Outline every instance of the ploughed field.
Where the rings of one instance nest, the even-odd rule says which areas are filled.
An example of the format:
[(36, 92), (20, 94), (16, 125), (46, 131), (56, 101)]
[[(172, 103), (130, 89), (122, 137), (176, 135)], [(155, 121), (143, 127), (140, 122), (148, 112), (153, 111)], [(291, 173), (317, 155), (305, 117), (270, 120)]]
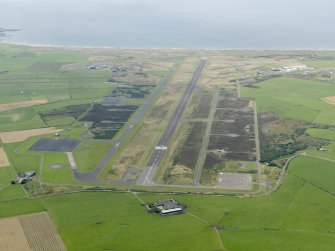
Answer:
[(23, 251), (28, 251), (32, 250), (37, 251), (65, 251), (67, 250), (52, 221), (47, 213), (43, 212), (44, 213), (39, 213), (4, 219), (0, 219), (0, 224), (1, 228), (0, 233), (0, 250)]

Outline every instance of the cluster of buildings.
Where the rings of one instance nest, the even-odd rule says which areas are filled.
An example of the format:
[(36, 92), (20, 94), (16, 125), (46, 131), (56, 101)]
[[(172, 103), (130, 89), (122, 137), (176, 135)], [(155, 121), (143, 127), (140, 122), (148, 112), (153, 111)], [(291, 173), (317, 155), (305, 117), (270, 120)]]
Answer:
[(303, 65), (298, 65), (296, 66), (287, 66), (279, 68), (272, 68), (272, 71), (289, 72), (299, 71), (308, 70), (313, 70), (313, 68)]
[(94, 63), (96, 64), (88, 65), (87, 68), (89, 70), (106, 69), (111, 69), (112, 72), (125, 72), (127, 71), (127, 67), (122, 65), (117, 65), (112, 67), (110, 64), (100, 63)]
[(89, 70), (104, 69), (108, 68), (109, 66), (106, 64), (94, 64), (87, 66), (88, 71)]
[(34, 171), (31, 171), (27, 172), (18, 174), (16, 181), (16, 183), (20, 184), (24, 184), (31, 180), (36, 174), (36, 172)]
[(112, 72), (123, 72), (127, 71), (127, 68), (124, 66), (115, 66), (112, 68)]

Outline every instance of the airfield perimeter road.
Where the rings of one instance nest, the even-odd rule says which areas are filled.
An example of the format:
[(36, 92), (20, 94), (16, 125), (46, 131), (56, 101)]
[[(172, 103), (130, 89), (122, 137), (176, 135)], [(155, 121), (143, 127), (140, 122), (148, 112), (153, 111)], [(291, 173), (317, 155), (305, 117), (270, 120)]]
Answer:
[[(173, 135), (179, 121), (183, 113), (193, 91), (199, 78), (204, 67), (207, 61), (206, 57), (201, 59), (200, 63), (194, 74), (183, 95), (175, 111), (170, 120), (168, 125), (165, 130), (158, 143), (157, 146), (162, 147), (167, 147)], [(153, 178), (154, 178), (165, 151), (164, 149), (154, 149), (154, 150), (146, 166), (143, 170), (141, 174), (136, 183), (136, 185), (153, 185)]]
[[(145, 104), (137, 111), (136, 115), (128, 127), (124, 129), (122, 133), (119, 137), (114, 143), (112, 147), (109, 151), (100, 162), (96, 168), (93, 172), (86, 173), (82, 173), (77, 170), (79, 169), (73, 169), (73, 172), (76, 179), (83, 182), (106, 183), (98, 179), (98, 175), (115, 153), (128, 136), (133, 129), (143, 117), (146, 112), (150, 107), (153, 103), (155, 99), (159, 97), (160, 93), (169, 82), (171, 78), (182, 63), (181, 61), (177, 61), (173, 66), (169, 73), (162, 81), (158, 88), (156, 88), (154, 92), (150, 95)], [(115, 182), (118, 183), (128, 183), (126, 182)]]
[(255, 137), (256, 153), (256, 160), (258, 172), (257, 174), (258, 180), (258, 192), (262, 191), (261, 190), (262, 181), (261, 174), (260, 154), (260, 147), (259, 134), (259, 130), (257, 112), (257, 106), (255, 101), (254, 106), (254, 122), (255, 130), (254, 128), (255, 133)]
[(194, 182), (195, 185), (199, 185), (202, 170), (202, 166), (205, 158), (210, 136), (213, 123), (215, 115), (217, 103), (218, 103), (218, 92), (215, 92), (213, 96), (211, 104), (211, 108), (207, 124), (203, 138), (203, 140), (196, 167)]

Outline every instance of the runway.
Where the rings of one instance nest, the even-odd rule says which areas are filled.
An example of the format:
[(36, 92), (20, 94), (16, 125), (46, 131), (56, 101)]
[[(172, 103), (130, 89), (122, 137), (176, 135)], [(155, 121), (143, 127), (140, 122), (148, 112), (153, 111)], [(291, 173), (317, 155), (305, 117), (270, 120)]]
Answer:
[(143, 170), (141, 174), (136, 183), (138, 185), (151, 185), (153, 184), (152, 180), (154, 177), (170, 141), (175, 131), (179, 121), (187, 105), (189, 100), (198, 80), (205, 65), (207, 61), (206, 57), (201, 59), (200, 63), (195, 72), (182, 97), (178, 105), (169, 122), (169, 123), (161, 137), (148, 162), (146, 166)]

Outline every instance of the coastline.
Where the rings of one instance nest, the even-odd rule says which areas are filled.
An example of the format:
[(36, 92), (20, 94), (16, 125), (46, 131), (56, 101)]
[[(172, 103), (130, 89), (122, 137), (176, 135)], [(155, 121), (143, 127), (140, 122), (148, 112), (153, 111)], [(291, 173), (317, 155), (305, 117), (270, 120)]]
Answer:
[(333, 48), (287, 48), (236, 48), (217, 48), (195, 47), (121, 47), (105, 46), (73, 45), (65, 45), (49, 44), (29, 43), (17, 42), (5, 40), (0, 40), (0, 44), (14, 45), (19, 46), (25, 46), (35, 48), (43, 48), (66, 49), (98, 49), (121, 50), (188, 50), (192, 51), (196, 50), (213, 51), (335, 51), (335, 47)]

